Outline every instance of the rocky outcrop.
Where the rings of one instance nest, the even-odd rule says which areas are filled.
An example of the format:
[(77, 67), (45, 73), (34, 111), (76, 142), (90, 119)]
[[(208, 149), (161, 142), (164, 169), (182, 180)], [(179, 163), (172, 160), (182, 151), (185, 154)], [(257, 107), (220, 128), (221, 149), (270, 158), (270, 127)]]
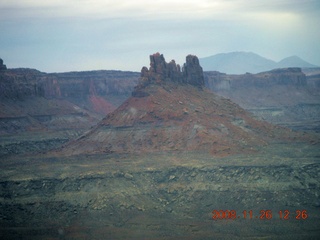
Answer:
[(319, 132), (319, 121), (320, 111), (319, 96), (320, 81), (316, 74), (306, 76), (300, 68), (284, 68), (256, 74), (251, 74), (233, 75), (217, 72), (205, 72), (205, 78), (206, 86), (216, 93), (230, 99), (245, 109), (251, 112), (260, 119), (264, 119), (274, 124), (278, 124), (298, 130), (308, 130), (312, 129)]
[(182, 71), (180, 65), (175, 63), (174, 59), (168, 63), (165, 60), (163, 54), (157, 53), (150, 55), (150, 68), (143, 67), (141, 71), (141, 76), (138, 84), (132, 94), (132, 96), (137, 97), (143, 97), (148, 96), (148, 93), (144, 92), (143, 89), (150, 84), (160, 84), (168, 82), (172, 82), (182, 84), (188, 84), (199, 87), (201, 90), (204, 85), (204, 80), (202, 67), (200, 66), (199, 61), (197, 57), (193, 55), (188, 55), (186, 58), (186, 62), (183, 66)]
[(125, 95), (126, 99), (131, 93), (134, 87), (137, 83), (139, 78), (139, 73), (137, 72), (122, 71), (104, 70), (98, 71), (69, 72), (63, 73), (56, 73), (48, 74), (47, 78), (51, 80), (56, 80), (58, 85), (60, 86), (61, 94), (62, 97), (67, 97), (82, 98), (94, 94), (101, 96), (105, 96), (110, 95), (118, 96)]
[(101, 96), (113, 95), (118, 96), (125, 95), (124, 99), (130, 95), (139, 78), (139, 73), (135, 72), (113, 71), (96, 71), (78, 72), (56, 73), (45, 73), (32, 69), (24, 69), (10, 69), (0, 72), (0, 98), (15, 99), (23, 99), (30, 96), (36, 97), (57, 98), (73, 98), (82, 99), (93, 94)]
[(5, 70), (7, 69), (6, 65), (3, 64), (3, 61), (0, 57), (0, 71)]
[(320, 90), (320, 74), (314, 74), (316, 75), (307, 76), (308, 87), (311, 89), (316, 90)]
[(197, 57), (192, 55), (188, 55), (186, 58), (186, 63), (184, 64), (183, 71), (184, 81), (189, 84), (200, 87), (201, 89), (204, 85), (204, 79), (202, 67), (200, 66), (199, 61)]
[(42, 85), (43, 85), (43, 78), (45, 74), (33, 69), (24, 69), (9, 69), (5, 71), (0, 71), (0, 99), (9, 99), (22, 100), (29, 97), (43, 97), (45, 93), (44, 93)]
[(307, 82), (305, 74), (301, 70), (300, 68), (286, 68), (284, 69), (276, 69), (271, 71), (254, 74), (249, 73), (240, 75), (233, 75), (222, 73), (216, 71), (210, 72), (205, 72), (205, 77), (206, 85), (211, 89), (215, 91), (224, 90), (233, 90), (241, 88), (268, 88), (274, 86), (291, 86), (302, 87), (307, 86)]
[(76, 134), (89, 128), (97, 123), (102, 117), (111, 112), (131, 95), (132, 90), (137, 83), (139, 78), (139, 72), (111, 71), (106, 71), (102, 70), (98, 71), (73, 72), (61, 73), (45, 73), (32, 69), (20, 68), (18, 69), (8, 69), (4, 71), (0, 71), (0, 134), (15, 134), (23, 132), (36, 132), (66, 130), (73, 134), (73, 129)]

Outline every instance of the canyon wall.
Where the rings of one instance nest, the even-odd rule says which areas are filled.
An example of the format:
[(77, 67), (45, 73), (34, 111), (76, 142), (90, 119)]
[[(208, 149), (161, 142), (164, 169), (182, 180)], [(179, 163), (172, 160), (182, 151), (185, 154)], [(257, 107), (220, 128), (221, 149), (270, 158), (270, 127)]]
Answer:
[(15, 154), (44, 151), (57, 147), (69, 140), (79, 136), (93, 126), (107, 114), (111, 112), (130, 96), (133, 89), (137, 82), (139, 77), (139, 73), (132, 72), (112, 71), (95, 71), (79, 72), (57, 73), (44, 73), (34, 69), (7, 69), (1, 60), (0, 65), (0, 133), (2, 136), (2, 141), (0, 145), (0, 157)]
[(218, 72), (205, 72), (205, 78), (206, 86), (216, 93), (228, 98), (237, 103), (242, 107), (251, 112), (257, 117), (273, 123), (290, 127), (294, 129), (310, 130), (314, 130), (318, 131), (320, 127), (320, 96), (319, 92), (320, 82), (320, 77), (316, 74), (304, 74), (300, 68), (288, 68), (286, 69), (276, 69), (271, 71), (254, 74), (231, 75)]
[(89, 95), (98, 95), (102, 96), (111, 95), (130, 95), (134, 86), (137, 82), (140, 73), (117, 71), (94, 71), (78, 72), (56, 73), (45, 73), (32, 69), (9, 69), (0, 72), (0, 95), (2, 99), (7, 98), (22, 99), (26, 97), (33, 96), (51, 98), (64, 98), (68, 97), (75, 98), (81, 98), (86, 97)]

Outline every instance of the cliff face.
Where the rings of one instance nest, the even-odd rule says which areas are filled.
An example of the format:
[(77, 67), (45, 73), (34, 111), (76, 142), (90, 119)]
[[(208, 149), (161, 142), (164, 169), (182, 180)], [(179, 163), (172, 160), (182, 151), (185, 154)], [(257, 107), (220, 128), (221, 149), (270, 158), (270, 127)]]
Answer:
[(83, 98), (94, 94), (102, 96), (113, 95), (130, 95), (134, 86), (137, 82), (139, 76), (138, 73), (133, 72), (111, 71), (98, 71), (80, 72), (58, 73), (47, 74), (31, 69), (8, 69), (10, 70), (0, 72), (0, 98), (17, 99), (22, 99), (31, 96), (51, 98)]
[(206, 72), (205, 75), (206, 83), (209, 88), (215, 91), (224, 90), (233, 90), (241, 88), (269, 88), (275, 86), (287, 86), (306, 87), (307, 85), (306, 75), (302, 72), (300, 68), (288, 68), (286, 69), (276, 69), (271, 71), (254, 74), (228, 75), (224, 73), (216, 72)]
[(133, 88), (139, 77), (139, 73), (116, 71), (99, 71), (56, 73), (45, 73), (32, 69), (5, 69), (2, 62), (0, 73), (0, 135), (6, 136), (6, 140), (0, 146), (0, 157), (17, 154), (47, 150), (57, 147), (69, 140), (78, 136), (93, 126), (107, 114), (111, 112), (131, 95)]
[(8, 70), (0, 72), (0, 99), (22, 99), (26, 97), (35, 96), (44, 96), (44, 90), (42, 87), (42, 79), (45, 74), (33, 69), (17, 69), (13, 70)]
[[(40, 134), (46, 131), (61, 131), (65, 142), (65, 135), (74, 137), (96, 124), (102, 117), (111, 112), (131, 95), (134, 86), (137, 82), (139, 77), (139, 73), (116, 71), (96, 71), (80, 72), (58, 73), (45, 73), (32, 69), (4, 69), (0, 71), (0, 134), (15, 134), (25, 132), (31, 133), (40, 132)], [(13, 146), (12, 149), (17, 149), (17, 146)], [(53, 134), (55, 138), (60, 136)]]
[(320, 118), (319, 90), (319, 86), (316, 75), (307, 76), (302, 72), (300, 68), (288, 68), (286, 69), (276, 69), (268, 72), (264, 72), (256, 74), (230, 75), (218, 72), (205, 72), (205, 81), (208, 88), (218, 94), (231, 99), (245, 109), (250, 111), (257, 117), (273, 123), (291, 127), (294, 129), (313, 130), (319, 131), (320, 127), (318, 119)]
[(313, 90), (313, 92), (319, 92), (320, 90), (320, 67), (316, 68), (304, 68), (302, 69), (305, 74), (307, 78), (307, 82), (308, 88)]

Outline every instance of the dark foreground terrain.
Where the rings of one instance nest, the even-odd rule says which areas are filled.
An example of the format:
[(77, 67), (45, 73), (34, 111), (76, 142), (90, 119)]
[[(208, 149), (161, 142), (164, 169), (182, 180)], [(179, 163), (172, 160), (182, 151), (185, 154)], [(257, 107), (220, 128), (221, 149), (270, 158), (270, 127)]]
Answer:
[[(261, 148), (258, 153), (247, 155), (239, 155), (220, 158), (197, 152), (182, 153), (177, 152), (142, 155), (84, 155), (61, 158), (49, 157), (18, 157), (1, 160), (0, 204), (0, 239), (7, 239), (317, 239), (320, 235), (320, 158), (319, 146), (301, 143), (289, 144), (278, 143)], [(236, 210), (236, 215), (225, 216), (236, 219), (213, 219), (212, 210)], [(252, 210), (252, 219), (250, 219), (250, 210)], [(245, 220), (243, 211), (247, 211)], [(282, 220), (278, 211), (282, 211)]]

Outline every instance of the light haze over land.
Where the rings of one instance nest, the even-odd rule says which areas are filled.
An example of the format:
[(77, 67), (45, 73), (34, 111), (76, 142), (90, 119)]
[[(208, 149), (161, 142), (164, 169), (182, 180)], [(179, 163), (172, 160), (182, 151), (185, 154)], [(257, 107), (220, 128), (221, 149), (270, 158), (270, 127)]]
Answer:
[(34, 68), (47, 72), (79, 71), (83, 70), (110, 69), (140, 71), (141, 67), (148, 61), (149, 54), (159, 51), (165, 55), (167, 60), (174, 59), (179, 63), (183, 63), (186, 55), (190, 53), (196, 55), (201, 58), (223, 52), (244, 51), (254, 52), (271, 60), (278, 61), (288, 56), (296, 55), (313, 64), (320, 65), (320, 31), (319, 27), (320, 17), (320, 1), (314, 0), (270, 0), (266, 1), (230, 0), (201, 0), (197, 1), (185, 0), (134, 1), (124, 0), (115, 1), (105, 0), (50, 0), (46, 1), (34, 0), (1, 0), (0, 5), (0, 56), (9, 68), (22, 67)]

